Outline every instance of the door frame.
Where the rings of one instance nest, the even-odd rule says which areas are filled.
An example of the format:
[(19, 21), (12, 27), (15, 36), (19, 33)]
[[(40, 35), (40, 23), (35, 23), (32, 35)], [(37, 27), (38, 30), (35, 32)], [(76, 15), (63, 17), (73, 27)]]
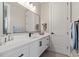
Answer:
[[(52, 31), (52, 27), (51, 29), (52, 25), (52, 16), (51, 17), (50, 15), (52, 15), (51, 11), (52, 11), (52, 10), (51, 6), (52, 8), (52, 3), (49, 3), (49, 21), (48, 23), (49, 25), (49, 30), (50, 36), (50, 40), (51, 42), (52, 37), (51, 33)], [(68, 20), (71, 21), (71, 2), (67, 2), (68, 6), (67, 8), (68, 18), (69, 16)], [(69, 45), (67, 48), (68, 48), (66, 52), (67, 52), (66, 55), (70, 56), (70, 45)], [(68, 38), (69, 44), (70, 44), (70, 30), (69, 32), (69, 40)], [(52, 51), (51, 44), (50, 42), (50, 48), (48, 49)]]

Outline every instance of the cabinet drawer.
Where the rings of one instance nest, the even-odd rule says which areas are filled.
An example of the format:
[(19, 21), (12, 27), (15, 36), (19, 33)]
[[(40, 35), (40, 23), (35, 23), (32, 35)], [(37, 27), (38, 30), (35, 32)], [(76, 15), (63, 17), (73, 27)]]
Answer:
[(49, 46), (49, 41), (50, 37), (48, 36), (43, 39), (45, 45), (48, 46)]

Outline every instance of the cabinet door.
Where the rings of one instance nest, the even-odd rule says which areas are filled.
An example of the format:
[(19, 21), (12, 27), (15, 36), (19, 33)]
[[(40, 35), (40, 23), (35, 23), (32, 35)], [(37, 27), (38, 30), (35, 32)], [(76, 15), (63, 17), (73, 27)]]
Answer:
[(49, 42), (49, 38), (48, 37), (44, 37), (43, 39), (42, 37), (42, 53), (48, 48)]
[(41, 38), (39, 41), (39, 56), (42, 54), (43, 50), (43, 40)]
[(39, 55), (39, 40), (36, 41), (30, 44), (30, 57), (38, 57)]
[(0, 56), (3, 57), (28, 57), (29, 55), (29, 46), (21, 46), (23, 47), (19, 47), (6, 52), (1, 55)]
[(39, 48), (39, 55), (40, 55), (48, 48), (49, 44), (49, 36), (45, 37), (41, 39), (40, 38), (39, 45), (40, 45)]
[(25, 46), (21, 49), (21, 54), (19, 56), (25, 57), (29, 57), (29, 45)]
[(48, 36), (43, 39), (44, 40), (44, 44), (46, 48), (49, 47), (49, 41), (50, 37)]
[(19, 53), (18, 51), (14, 49), (14, 50), (9, 51), (2, 54), (1, 57), (18, 57), (20, 55), (20, 51)]
[(42, 39), (43, 43), (43, 51), (45, 51), (48, 47), (48, 37), (46, 37)]

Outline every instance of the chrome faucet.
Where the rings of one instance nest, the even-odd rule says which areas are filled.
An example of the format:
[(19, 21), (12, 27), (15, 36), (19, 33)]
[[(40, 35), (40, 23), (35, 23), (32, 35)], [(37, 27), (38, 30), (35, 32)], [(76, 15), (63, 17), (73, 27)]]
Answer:
[(29, 37), (31, 37), (31, 34), (33, 33), (29, 33)]
[(30, 32), (29, 35), (29, 37), (31, 37), (33, 33), (34, 32)]

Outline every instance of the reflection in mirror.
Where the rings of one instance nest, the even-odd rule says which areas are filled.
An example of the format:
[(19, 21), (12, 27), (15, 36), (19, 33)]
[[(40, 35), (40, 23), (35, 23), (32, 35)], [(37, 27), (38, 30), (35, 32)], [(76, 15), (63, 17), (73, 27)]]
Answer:
[(8, 6), (5, 4), (4, 5), (4, 10), (3, 15), (4, 13), (3, 24), (3, 34), (6, 34), (7, 33), (8, 25), (8, 16), (7, 18), (8, 11), (7, 13), (8, 9), (7, 11)]
[(26, 31), (29, 32), (36, 32), (40, 31), (40, 24), (39, 15), (36, 14), (30, 11), (27, 11), (26, 14)]
[(13, 31), (13, 33), (25, 33), (26, 31), (26, 24), (25, 20), (26, 22), (25, 15), (25, 14), (27, 10), (23, 7), (17, 3), (10, 3), (11, 7), (12, 7), (11, 10), (11, 17), (13, 25), (12, 23)]
[(3, 32), (4, 34), (11, 33), (25, 33), (32, 32), (36, 32), (40, 31), (40, 27), (39, 29), (40, 25), (40, 22), (39, 15), (34, 13), (31, 11), (30, 11), (16, 2), (8, 2), (4, 3), (4, 14), (3, 27)]
[(5, 3), (2, 5), (4, 5), (3, 8), (4, 6), (3, 11), (3, 34), (7, 34), (11, 32), (9, 31), (10, 29), (10, 8), (9, 4)]
[(32, 32), (36, 32), (40, 31), (39, 26), (40, 28), (40, 22), (39, 15), (34, 13), (33, 12), (18, 4), (14, 4), (13, 2), (13, 7), (15, 7), (11, 9), (13, 9), (13, 14), (15, 15), (11, 17), (15, 18), (13, 20), (13, 33), (20, 33), (27, 32), (25, 33)]

